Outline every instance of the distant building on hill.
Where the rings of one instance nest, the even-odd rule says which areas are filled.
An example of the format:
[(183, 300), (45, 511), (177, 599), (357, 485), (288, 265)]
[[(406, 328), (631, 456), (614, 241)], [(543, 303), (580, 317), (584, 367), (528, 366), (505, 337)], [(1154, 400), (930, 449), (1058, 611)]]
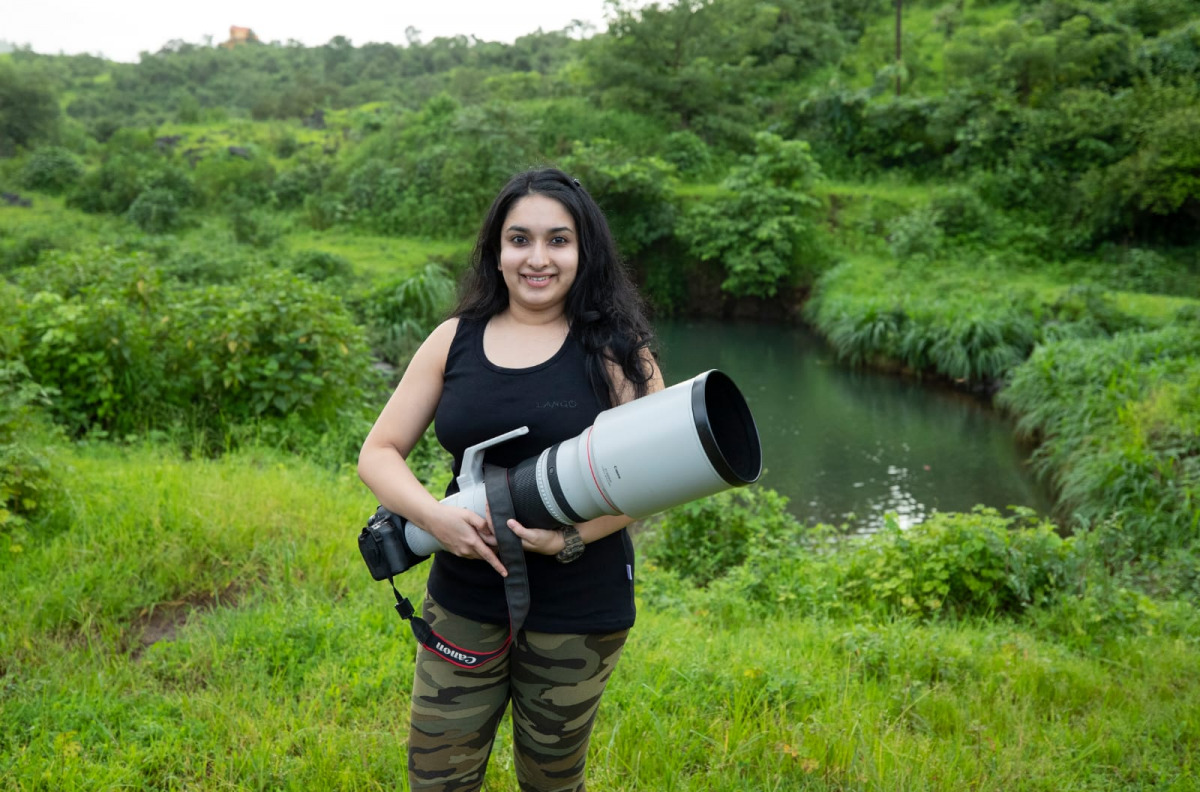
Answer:
[(230, 38), (218, 46), (229, 49), (248, 43), (259, 43), (260, 40), (251, 28), (246, 27), (230, 26)]

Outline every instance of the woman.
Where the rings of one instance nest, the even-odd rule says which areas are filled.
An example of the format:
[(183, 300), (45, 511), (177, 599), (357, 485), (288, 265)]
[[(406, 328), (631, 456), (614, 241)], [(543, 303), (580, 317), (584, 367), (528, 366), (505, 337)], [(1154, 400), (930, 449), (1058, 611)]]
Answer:
[[(386, 509), (404, 515), (438, 539), (446, 551), (435, 554), (422, 615), (440, 635), (456, 645), (482, 652), (502, 648), (510, 636), (503, 580), (507, 572), (496, 553), (497, 542), (488, 518), (438, 501), (410, 471), (404, 460), (433, 420), (440, 443), (453, 455), (456, 477), (467, 447), (525, 424), (529, 433), (488, 450), (487, 463), (509, 467), (589, 427), (600, 411), (662, 388), (662, 377), (649, 346), (653, 337), (640, 298), (620, 262), (605, 217), (581, 185), (557, 169), (542, 169), (515, 175), (495, 199), (478, 237), (460, 301), (451, 318), (434, 330), (420, 347), (364, 443), (358, 473)], [(534, 529), (509, 520), (525, 551), (531, 604), (524, 628), (501, 658), (477, 668), (459, 668), (422, 647), (418, 650), (408, 751), (410, 784), (413, 790), (467, 790), (481, 787), (495, 733), (508, 701), (512, 699), (515, 765), (521, 790), (583, 790), (587, 746), (600, 698), (634, 620), (632, 546), (626, 530), (630, 517), (606, 516), (560, 530)]]

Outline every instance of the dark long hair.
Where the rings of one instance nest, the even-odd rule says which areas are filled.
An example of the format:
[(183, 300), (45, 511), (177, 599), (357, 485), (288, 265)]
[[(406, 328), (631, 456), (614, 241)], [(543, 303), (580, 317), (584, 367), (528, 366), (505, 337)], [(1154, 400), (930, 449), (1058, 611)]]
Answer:
[(642, 299), (620, 258), (604, 213), (580, 184), (559, 169), (547, 168), (523, 172), (511, 178), (492, 203), (481, 228), (470, 261), (471, 267), (461, 283), (458, 303), (452, 315), (468, 320), (485, 321), (509, 307), (509, 292), (498, 268), (503, 225), (513, 205), (527, 195), (544, 195), (557, 201), (572, 215), (580, 248), (577, 275), (568, 293), (564, 312), (572, 334), (584, 347), (590, 384), (603, 404), (614, 405), (616, 392), (608, 365), (617, 365), (633, 388), (635, 396), (646, 395), (653, 371), (645, 357), (645, 349), (655, 355), (653, 334)]

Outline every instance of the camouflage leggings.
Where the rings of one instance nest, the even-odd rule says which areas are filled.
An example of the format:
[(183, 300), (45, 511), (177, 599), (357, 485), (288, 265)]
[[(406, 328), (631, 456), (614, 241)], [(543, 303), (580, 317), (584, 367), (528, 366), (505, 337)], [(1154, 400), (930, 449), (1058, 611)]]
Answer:
[[(510, 697), (513, 702), (513, 745), (518, 782), (522, 792), (582, 792), (588, 743), (601, 696), (621, 653), (628, 631), (599, 635), (538, 633), (524, 630), (506, 654), (477, 669), (459, 668), (421, 647), (417, 654), (408, 749), (409, 779), (412, 790), (466, 791), (481, 788), (495, 734)], [(482, 624), (450, 614), (426, 596), (423, 615), (436, 631), (455, 644), (483, 652), (500, 647), (508, 636), (508, 626)]]

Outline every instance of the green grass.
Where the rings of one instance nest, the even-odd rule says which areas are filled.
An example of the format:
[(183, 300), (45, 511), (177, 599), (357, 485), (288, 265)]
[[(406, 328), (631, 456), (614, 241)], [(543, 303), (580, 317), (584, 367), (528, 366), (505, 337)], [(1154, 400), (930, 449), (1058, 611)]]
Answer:
[[(0, 548), (6, 595), (0, 603), (0, 789), (390, 789), (402, 786), (413, 641), (392, 610), (387, 586), (370, 580), (355, 550), (355, 534), (374, 501), (349, 470), (333, 472), (264, 451), (246, 450), (217, 461), (185, 461), (169, 450), (110, 446), (58, 450), (55, 461), (61, 494), (46, 520), (31, 522), (26, 535)], [(1200, 647), (1194, 630), (1135, 625), (1089, 650), (1076, 650), (1033, 617), (1024, 621), (919, 622), (794, 616), (782, 611), (753, 619), (702, 590), (672, 605), (640, 602), (639, 619), (602, 707), (589, 758), (591, 788), (609, 790), (1190, 789), (1200, 746)], [(487, 790), (516, 792), (505, 723), (489, 770)], [(422, 590), (423, 569), (399, 579), (410, 598)]]
[(172, 122), (161, 124), (155, 131), (156, 137), (178, 136), (182, 138), (173, 149), (179, 154), (191, 152), (200, 157), (220, 152), (231, 146), (258, 145), (278, 169), (288, 161), (277, 156), (276, 148), (283, 139), (293, 140), (297, 151), (308, 149), (336, 151), (340, 144), (340, 130), (327, 128), (321, 130), (309, 128), (296, 121), (279, 121), (257, 122), (246, 119), (232, 119), (191, 124)]
[(63, 198), (17, 189), (20, 194), (31, 199), (32, 207), (0, 207), (0, 239), (23, 237), (38, 235), (75, 241), (93, 241), (95, 237), (115, 233), (124, 224), (110, 216), (89, 214), (78, 210), (65, 207)]
[(457, 268), (465, 266), (473, 240), (435, 240), (406, 237), (394, 237), (366, 235), (342, 228), (335, 228), (324, 231), (299, 231), (286, 236), (286, 246), (293, 250), (318, 250), (339, 255), (351, 262), (356, 273), (365, 276), (370, 282), (379, 282), (402, 274), (415, 272), (431, 260), (447, 260)]

